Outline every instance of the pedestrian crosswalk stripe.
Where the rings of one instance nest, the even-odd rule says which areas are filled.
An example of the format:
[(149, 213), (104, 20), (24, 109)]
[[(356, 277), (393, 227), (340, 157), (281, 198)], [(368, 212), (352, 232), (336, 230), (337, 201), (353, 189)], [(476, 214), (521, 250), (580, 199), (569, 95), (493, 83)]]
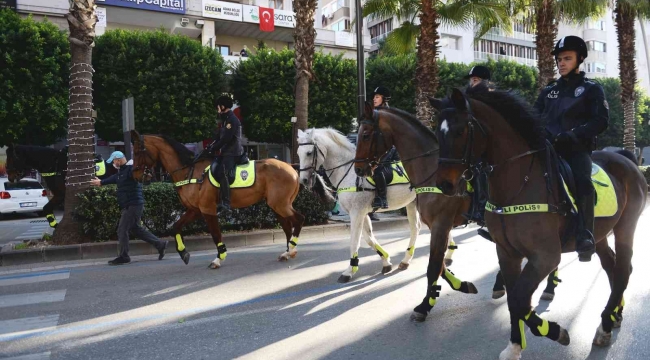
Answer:
[(16, 319), (0, 321), (0, 335), (9, 334), (14, 335), (27, 332), (48, 330), (57, 326), (59, 319), (59, 314), (54, 315), (50, 315), (34, 317)]
[(59, 271), (54, 271), (45, 273), (27, 274), (20, 274), (5, 276), (0, 276), (0, 287), (4, 286), (26, 284), (33, 283), (49, 281), (60, 280), (64, 280), (70, 278), (70, 270), (63, 270)]
[(14, 357), (6, 358), (2, 358), (2, 360), (46, 360), (50, 359), (51, 352), (47, 352), (43, 353), (35, 354), (23, 355)]
[(55, 291), (51, 291), (32, 293), (27, 293), (7, 295), (0, 296), (0, 308), (16, 306), (30, 305), (31, 304), (47, 303), (63, 301), (67, 290), (57, 290)]

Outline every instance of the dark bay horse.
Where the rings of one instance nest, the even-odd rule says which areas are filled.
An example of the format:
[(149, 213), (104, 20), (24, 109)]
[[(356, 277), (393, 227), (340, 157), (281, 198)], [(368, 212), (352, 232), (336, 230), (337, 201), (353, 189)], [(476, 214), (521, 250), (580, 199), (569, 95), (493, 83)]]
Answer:
[[(47, 187), (52, 194), (52, 199), (44, 206), (43, 211), (51, 227), (56, 229), (57, 223), (54, 213), (54, 209), (64, 203), (65, 195), (65, 176), (67, 168), (67, 147), (63, 149), (58, 150), (48, 147), (24, 145), (11, 145), (6, 149), (7, 159), (7, 173), (9, 182), (15, 182), (23, 178), (26, 174), (32, 170), (37, 170), (43, 178)], [(116, 169), (110, 164), (106, 164), (106, 173), (99, 177), (103, 179), (115, 173)]]
[(448, 245), (449, 234), (452, 227), (461, 225), (466, 222), (462, 214), (468, 211), (470, 204), (470, 197), (445, 197), (435, 185), (438, 156), (438, 141), (434, 133), (412, 115), (394, 108), (374, 110), (370, 103), (366, 103), (364, 117), (360, 125), (357, 140), (355, 172), (360, 176), (370, 176), (381, 157), (394, 145), (399, 153), (417, 198), (417, 206), (422, 220), (429, 228), (431, 233), (429, 262), (427, 272), (427, 291), (423, 300), (414, 310), (411, 319), (415, 321), (424, 321), (439, 297), (440, 287), (437, 283), (441, 274), (454, 290), (475, 294), (478, 289), (470, 282), (464, 282), (455, 277), (446, 267), (443, 261)]
[[(200, 158), (195, 161), (194, 154), (182, 144), (164, 135), (141, 135), (136, 131), (132, 131), (131, 136), (134, 147), (134, 162), (133, 177), (141, 182), (159, 161), (170, 175), (186, 211), (173, 226), (176, 236), (177, 250), (184, 261), (189, 260), (189, 254), (185, 248), (181, 233), (183, 226), (202, 216), (205, 220), (218, 251), (218, 256), (210, 263), (210, 268), (219, 268), (226, 257), (226, 248), (223, 242), (216, 209), (219, 198), (219, 190), (204, 178), (204, 170), (211, 164), (212, 158)], [(279, 256), (279, 260), (284, 261), (296, 256), (298, 239), (305, 218), (291, 206), (300, 189), (298, 173), (287, 163), (274, 159), (255, 161), (255, 181), (252, 186), (244, 188), (232, 188), (232, 208), (243, 208), (264, 200), (276, 213), (287, 238), (287, 251)]]
[[(456, 88), (451, 95), (453, 108), (443, 110), (439, 119), (438, 134), (441, 146), (440, 162), (436, 183), (446, 195), (458, 195), (465, 178), (474, 171), (487, 171), (489, 182), (489, 202), (495, 210), (486, 212), (486, 222), (495, 241), (501, 270), (506, 284), (511, 323), (510, 344), (501, 354), (500, 359), (520, 359), (521, 351), (526, 347), (524, 322), (534, 335), (547, 337), (564, 345), (569, 345), (569, 333), (556, 323), (541, 319), (531, 308), (531, 296), (545, 276), (559, 265), (561, 253), (575, 251), (575, 240), (571, 238), (564, 244), (562, 238), (570, 219), (562, 214), (564, 201), (559, 192), (561, 185), (549, 158), (542, 120), (520, 97), (508, 92), (498, 91), (475, 94), (468, 98)], [(631, 261), (635, 229), (646, 203), (648, 187), (631, 154), (627, 152), (616, 153), (597, 151), (591, 158), (609, 174), (616, 194), (618, 209), (613, 216), (596, 218), (594, 236), (597, 242), (596, 251), (610, 282), (611, 294), (601, 316), (601, 324), (598, 328), (592, 344), (599, 346), (610, 345), (612, 328), (620, 326), (624, 303), (623, 296), (632, 270)], [(615, 236), (615, 253), (609, 246), (606, 239), (612, 231)], [(524, 257), (529, 260), (522, 270), (521, 265)], [(513, 206), (527, 211), (509, 211)], [(487, 163), (479, 164), (479, 158), (484, 158)]]

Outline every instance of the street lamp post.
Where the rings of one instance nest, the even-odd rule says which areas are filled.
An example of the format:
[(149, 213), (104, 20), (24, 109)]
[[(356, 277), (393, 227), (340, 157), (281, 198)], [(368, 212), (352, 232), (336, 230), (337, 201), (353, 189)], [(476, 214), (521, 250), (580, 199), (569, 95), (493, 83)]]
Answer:
[(365, 62), (363, 44), (363, 20), (361, 0), (355, 0), (356, 10), (356, 24), (357, 46), (357, 56), (358, 78), (358, 110), (357, 119), (362, 119), (364, 111), (366, 97), (365, 70)]

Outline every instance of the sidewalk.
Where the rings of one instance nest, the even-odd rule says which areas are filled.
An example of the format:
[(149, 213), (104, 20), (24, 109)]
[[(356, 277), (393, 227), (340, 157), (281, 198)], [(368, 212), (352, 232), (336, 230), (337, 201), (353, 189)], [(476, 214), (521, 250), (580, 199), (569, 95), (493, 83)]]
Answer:
[[(67, 261), (89, 259), (112, 258), (118, 256), (118, 241), (109, 241), (108, 242), (90, 243), (27, 249), (23, 250), (8, 250), (9, 246), (1, 249), (0, 254), (0, 266), (9, 266), (58, 261)], [(223, 241), (228, 248), (269, 244), (286, 244), (286, 238), (284, 232), (278, 229), (231, 233), (223, 235)], [(304, 227), (300, 235), (300, 240), (307, 240), (315, 238), (348, 235), (350, 231), (348, 216), (333, 216), (330, 224)], [(373, 229), (378, 231), (383, 230), (404, 228), (408, 230), (408, 221), (406, 217), (393, 214), (378, 214), (380, 221), (373, 222)], [(201, 235), (203, 236), (184, 236), (185, 247), (190, 251), (214, 250), (216, 248), (211, 236)], [(130, 244), (130, 256), (157, 254), (157, 250), (150, 245), (140, 240), (132, 240)], [(173, 251), (176, 247), (174, 238), (162, 238), (169, 241), (168, 251)]]

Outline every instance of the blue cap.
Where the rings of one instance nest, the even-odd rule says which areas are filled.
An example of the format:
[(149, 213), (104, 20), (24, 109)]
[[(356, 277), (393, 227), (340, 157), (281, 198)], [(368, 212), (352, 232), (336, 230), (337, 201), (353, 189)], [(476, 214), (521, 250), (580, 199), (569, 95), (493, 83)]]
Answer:
[(114, 151), (106, 162), (108, 163), (112, 163), (114, 160), (115, 159), (123, 158), (125, 157), (123, 153), (120, 151)]

